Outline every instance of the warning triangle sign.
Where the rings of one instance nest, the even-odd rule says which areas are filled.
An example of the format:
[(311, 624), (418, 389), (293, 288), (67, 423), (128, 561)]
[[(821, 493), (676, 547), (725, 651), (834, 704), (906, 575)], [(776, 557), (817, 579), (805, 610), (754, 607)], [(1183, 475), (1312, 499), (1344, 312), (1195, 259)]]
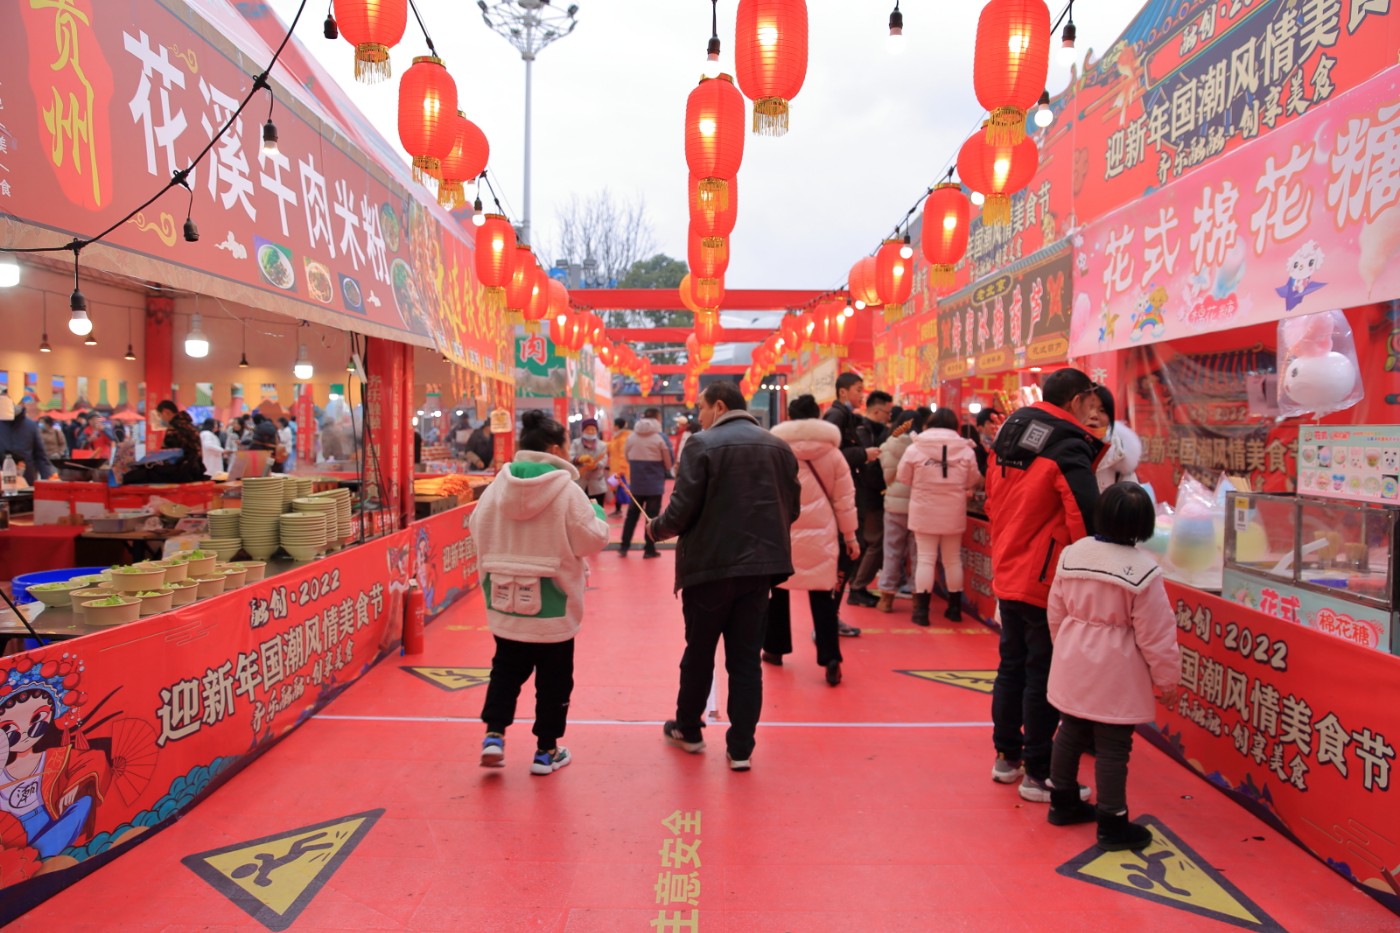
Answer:
[(1151, 829), (1154, 837), (1152, 843), (1141, 851), (1106, 852), (1095, 846), (1056, 869), (1059, 874), (1247, 929), (1283, 933), (1283, 929), (1258, 906), (1158, 820), (1149, 815), (1134, 821)]
[(383, 808), (350, 815), (185, 857), (181, 862), (269, 930), (280, 931), (288, 928), (384, 813)]
[(455, 691), (483, 685), (489, 682), (491, 669), (487, 667), (426, 667), (404, 666), (401, 669), (428, 682), (446, 691)]
[(996, 671), (992, 670), (902, 670), (896, 672), (935, 682), (987, 694), (992, 692)]

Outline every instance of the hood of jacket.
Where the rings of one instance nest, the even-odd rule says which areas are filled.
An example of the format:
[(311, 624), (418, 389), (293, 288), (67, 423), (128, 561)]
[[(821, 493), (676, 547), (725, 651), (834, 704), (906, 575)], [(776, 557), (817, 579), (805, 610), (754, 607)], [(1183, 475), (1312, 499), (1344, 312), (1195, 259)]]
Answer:
[(504, 515), (510, 519), (523, 521), (532, 519), (546, 508), (551, 502), (570, 488), (578, 478), (578, 471), (567, 461), (545, 453), (530, 451), (519, 451), (506, 470), (502, 471), (495, 480), (495, 484), (501, 484), (500, 507)]
[(661, 426), (658, 420), (647, 418), (642, 418), (637, 420), (633, 429), (634, 433), (640, 436), (644, 436), (660, 434), (661, 430)]
[(797, 419), (783, 422), (773, 427), (770, 433), (789, 444), (798, 460), (810, 461), (822, 456), (826, 451), (835, 448), (839, 449), (841, 441), (841, 431), (835, 424), (819, 419)]
[(930, 428), (914, 436), (912, 444), (919, 449), (924, 456), (942, 456), (942, 450), (946, 445), (949, 462), (959, 459), (975, 459), (975, 448), (972, 441), (964, 437), (956, 431), (944, 428)]

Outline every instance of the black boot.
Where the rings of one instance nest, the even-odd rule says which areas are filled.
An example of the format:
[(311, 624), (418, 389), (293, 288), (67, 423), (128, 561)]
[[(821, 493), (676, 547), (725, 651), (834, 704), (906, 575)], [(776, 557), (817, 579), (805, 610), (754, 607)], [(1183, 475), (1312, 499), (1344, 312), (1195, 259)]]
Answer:
[(952, 621), (959, 622), (962, 620), (961, 606), (962, 600), (962, 595), (961, 591), (955, 591), (948, 594), (947, 607), (943, 615), (945, 619)]
[(916, 625), (926, 627), (930, 625), (929, 616), (931, 593), (914, 593), (913, 601), (912, 622)]
[(1052, 786), (1050, 806), (1046, 820), (1053, 825), (1064, 826), (1093, 822), (1096, 818), (1096, 808), (1081, 799), (1078, 788), (1063, 790), (1057, 789)]
[(1097, 813), (1098, 830), (1097, 843), (1100, 848), (1106, 851), (1141, 850), (1151, 844), (1153, 837), (1151, 831), (1147, 828), (1130, 822), (1127, 813), (1117, 814), (1108, 813), (1100, 809)]

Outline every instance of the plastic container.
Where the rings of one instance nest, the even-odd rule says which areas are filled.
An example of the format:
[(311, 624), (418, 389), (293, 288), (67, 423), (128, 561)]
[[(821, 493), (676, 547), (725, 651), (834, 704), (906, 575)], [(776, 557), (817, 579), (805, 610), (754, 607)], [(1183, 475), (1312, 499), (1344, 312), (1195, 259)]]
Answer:
[(25, 603), (37, 601), (28, 592), (28, 586), (37, 584), (66, 581), (76, 576), (99, 574), (109, 569), (105, 566), (41, 571), (16, 576), (12, 581), (13, 597), (16, 603)]
[(12, 456), (7, 453), (3, 461), (3, 466), (0, 466), (0, 492), (7, 497), (16, 495), (18, 491), (18, 475), (17, 466)]

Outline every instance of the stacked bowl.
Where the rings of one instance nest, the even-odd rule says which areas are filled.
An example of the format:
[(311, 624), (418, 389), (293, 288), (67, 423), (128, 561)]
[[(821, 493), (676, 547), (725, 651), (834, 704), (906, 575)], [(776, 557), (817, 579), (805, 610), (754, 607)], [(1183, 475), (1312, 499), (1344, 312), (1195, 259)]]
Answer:
[(239, 509), (224, 508), (211, 510), (208, 514), (208, 532), (210, 537), (218, 539), (236, 538), (240, 537), (240, 520), (241, 514)]
[(284, 510), (284, 477), (252, 477), (243, 479), (243, 497), (240, 524), (240, 532), (244, 549), (254, 560), (266, 560), (276, 552), (279, 542), (279, 519)]
[(352, 511), (352, 501), (350, 491), (344, 488), (337, 488), (314, 494), (311, 498), (331, 499), (335, 504), (334, 519), (329, 520), (334, 524), (327, 529), (331, 544), (335, 549), (353, 536)]
[(282, 549), (297, 561), (310, 561), (325, 550), (327, 538), (327, 522), (326, 513), (320, 512), (300, 511), (280, 516), (280, 532)]

